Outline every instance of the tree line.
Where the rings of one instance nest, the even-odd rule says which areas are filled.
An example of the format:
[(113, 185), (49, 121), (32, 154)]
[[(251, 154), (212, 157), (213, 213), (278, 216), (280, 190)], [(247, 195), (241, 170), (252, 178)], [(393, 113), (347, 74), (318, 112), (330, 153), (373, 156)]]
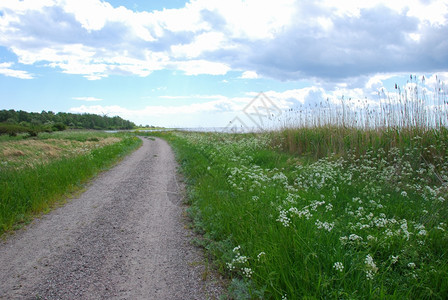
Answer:
[(111, 117), (107, 116), (102, 116), (94, 114), (79, 114), (59, 112), (58, 114), (51, 111), (42, 111), (41, 113), (10, 110), (0, 110), (0, 123), (30, 128), (46, 127), (55, 129), (56, 130), (63, 130), (67, 128), (78, 129), (116, 130), (134, 129), (136, 126), (132, 121), (125, 120), (118, 116)]

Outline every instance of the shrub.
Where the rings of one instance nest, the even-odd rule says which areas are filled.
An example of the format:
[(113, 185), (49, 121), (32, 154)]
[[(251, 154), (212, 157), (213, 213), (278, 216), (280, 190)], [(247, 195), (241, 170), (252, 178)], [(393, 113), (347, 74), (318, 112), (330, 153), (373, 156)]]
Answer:
[(64, 123), (58, 122), (57, 124), (56, 122), (53, 126), (53, 130), (58, 131), (63, 131), (67, 129), (67, 127)]
[(1, 123), (0, 126), (0, 135), (7, 134), (11, 136), (15, 136), (19, 133), (25, 133), (29, 131), (29, 129), (23, 126), (13, 124)]

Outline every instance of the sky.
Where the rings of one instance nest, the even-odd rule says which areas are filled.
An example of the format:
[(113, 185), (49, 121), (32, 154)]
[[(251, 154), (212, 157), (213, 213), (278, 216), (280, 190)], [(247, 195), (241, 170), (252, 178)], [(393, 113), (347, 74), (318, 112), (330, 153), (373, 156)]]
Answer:
[(224, 127), (235, 121), (248, 126), (258, 121), (246, 112), (254, 102), (270, 103), (272, 115), (299, 105), (313, 105), (327, 99), (336, 103), (341, 97), (376, 100), (379, 91), (393, 92), (395, 84), (406, 85), (410, 75), (426, 78), (424, 84), (430, 91), (439, 79), (448, 83), (448, 2), (444, 0), (300, 0), (225, 0), (156, 1), (148, 0), (0, 0), (0, 109), (85, 113), (122, 117), (138, 124), (169, 127)]

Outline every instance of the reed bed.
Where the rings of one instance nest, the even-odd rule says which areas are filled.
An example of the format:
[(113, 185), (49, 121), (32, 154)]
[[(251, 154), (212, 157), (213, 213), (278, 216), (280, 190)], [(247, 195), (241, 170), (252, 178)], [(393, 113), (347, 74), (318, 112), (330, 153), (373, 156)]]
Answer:
[[(442, 142), (446, 140), (448, 124), (448, 86), (438, 79), (433, 90), (429, 91), (424, 84), (424, 76), (420, 82), (415, 76), (411, 76), (405, 87), (395, 86), (395, 91), (387, 93), (383, 90), (378, 92), (376, 101), (365, 99), (341, 99), (340, 103), (335, 103), (328, 100), (313, 107), (307, 106), (292, 109), (284, 113), (279, 121), (281, 129), (271, 132), (274, 142), (290, 153), (301, 155), (310, 155), (317, 159), (333, 154), (344, 156), (353, 151), (359, 155), (365, 154), (369, 150), (377, 150), (382, 149), (387, 151), (392, 148), (398, 148), (403, 151), (416, 146), (435, 148), (440, 155), (446, 153), (446, 145)], [(428, 155), (422, 153), (423, 158), (429, 161), (434, 154)]]

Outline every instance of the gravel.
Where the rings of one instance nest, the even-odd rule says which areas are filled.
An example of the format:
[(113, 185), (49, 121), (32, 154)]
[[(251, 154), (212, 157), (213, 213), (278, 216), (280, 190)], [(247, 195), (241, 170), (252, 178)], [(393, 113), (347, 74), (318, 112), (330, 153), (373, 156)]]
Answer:
[(166, 142), (160, 139), (151, 140), (143, 139), (143, 146), (112, 169), (100, 175), (90, 183), (85, 192), (65, 205), (36, 220), (26, 228), (15, 233), (0, 244), (0, 299), (218, 299), (223, 292), (221, 279), (207, 268), (202, 251), (191, 245), (190, 241), (194, 235), (186, 226), (185, 207), (182, 203), (184, 188), (176, 172), (177, 165), (170, 147)]

